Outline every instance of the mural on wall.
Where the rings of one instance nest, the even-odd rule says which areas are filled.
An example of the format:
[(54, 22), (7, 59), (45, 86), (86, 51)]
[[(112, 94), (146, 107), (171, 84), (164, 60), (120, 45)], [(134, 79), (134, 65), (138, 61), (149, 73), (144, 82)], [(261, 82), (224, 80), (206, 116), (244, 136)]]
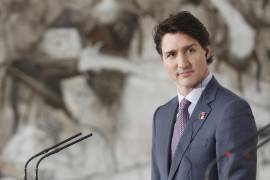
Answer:
[[(0, 179), (21, 179), (23, 175), (23, 166), (27, 159), (36, 152), (80, 131), (85, 132), (93, 132), (94, 136), (88, 141), (71, 148), (44, 162), (40, 168), (40, 178), (45, 179), (111, 179), (149, 179), (150, 173), (151, 130), (152, 114), (156, 106), (175, 94), (174, 89), (163, 71), (159, 58), (152, 43), (151, 31), (156, 22), (170, 14), (182, 10), (189, 10), (199, 17), (207, 26), (210, 31), (215, 55), (215, 61), (211, 68), (218, 78), (248, 100), (254, 108), (257, 123), (259, 128), (269, 122), (269, 100), (270, 37), (269, 30), (270, 2), (266, 0), (251, 1), (245, 0), (172, 0), (168, 1), (156, 0), (50, 0), (43, 1), (32, 0), (1, 0), (0, 13), (0, 130), (0, 148), (1, 152), (0, 165)], [(263, 166), (258, 173), (258, 179), (270, 176), (270, 158), (263, 149), (260, 154), (259, 166)], [(34, 170), (29, 170), (29, 177), (34, 178)]]

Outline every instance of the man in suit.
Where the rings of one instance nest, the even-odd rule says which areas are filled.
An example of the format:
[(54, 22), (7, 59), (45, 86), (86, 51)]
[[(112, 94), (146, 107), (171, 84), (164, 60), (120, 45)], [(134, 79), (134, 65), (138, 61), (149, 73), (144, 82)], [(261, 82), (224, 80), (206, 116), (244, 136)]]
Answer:
[[(208, 166), (214, 159), (226, 154), (226, 156), (218, 160), (209, 173), (209, 179), (214, 180), (256, 180), (256, 151), (251, 151), (252, 148), (256, 148), (257, 142), (257, 137), (251, 139), (243, 145), (239, 145), (246, 140), (256, 134), (256, 126), (252, 112), (247, 102), (230, 91), (220, 85), (215, 78), (209, 71), (208, 66), (212, 61), (212, 51), (210, 46), (209, 33), (203, 24), (189, 12), (183, 11), (166, 19), (160, 23), (154, 28), (153, 35), (156, 48), (162, 59), (163, 64), (176, 86), (178, 95), (156, 110), (154, 115), (152, 149), (152, 180), (203, 180)], [(232, 153), (228, 151), (237, 146), (239, 147)]]

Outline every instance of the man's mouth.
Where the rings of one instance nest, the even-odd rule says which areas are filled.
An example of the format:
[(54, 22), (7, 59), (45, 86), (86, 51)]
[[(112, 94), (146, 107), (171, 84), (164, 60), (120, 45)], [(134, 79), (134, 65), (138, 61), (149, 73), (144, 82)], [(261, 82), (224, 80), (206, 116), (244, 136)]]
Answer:
[(192, 73), (195, 71), (191, 70), (187, 70), (189, 71), (177, 72), (176, 75), (178, 78), (179, 76), (184, 78), (189, 76), (193, 74)]

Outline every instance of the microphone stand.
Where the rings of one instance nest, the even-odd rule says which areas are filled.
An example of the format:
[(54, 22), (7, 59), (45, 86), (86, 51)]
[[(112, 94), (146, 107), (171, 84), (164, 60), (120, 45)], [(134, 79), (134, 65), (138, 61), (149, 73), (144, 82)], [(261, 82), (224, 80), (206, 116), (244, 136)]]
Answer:
[[(242, 156), (241, 154), (238, 158), (237, 156), (235, 160), (239, 160), (243, 158), (243, 157), (249, 153), (255, 151), (253, 150), (257, 150), (270, 141), (270, 138), (268, 138), (266, 139), (260, 143), (255, 147), (251, 148), (248, 152), (243, 154)], [(227, 180), (228, 180), (229, 177), (228, 176), (224, 179)], [(228, 166), (225, 172), (227, 172), (227, 171), (229, 167)]]
[[(225, 157), (230, 157), (232, 154), (234, 152), (244, 145), (251, 141), (252, 139), (256, 138), (259, 134), (263, 133), (266, 129), (270, 127), (270, 124), (267, 125), (259, 130), (259, 131), (250, 137), (248, 138), (237, 146), (228, 151), (225, 151), (224, 154), (223, 154), (217, 158), (211, 161), (208, 166), (205, 173), (205, 180), (209, 180), (209, 178), (211, 171), (213, 168), (216, 163), (217, 165), (217, 162)], [(264, 145), (265, 144), (270, 140), (270, 138), (268, 138), (257, 146), (256, 145), (255, 149), (257, 149)], [(252, 148), (251, 151), (247, 151), (250, 152), (255, 148), (253, 148)]]
[(38, 169), (40, 164), (42, 160), (52, 155), (57, 153), (66, 148), (75, 144), (92, 136), (92, 133), (91, 133), (87, 135), (86, 135), (63, 146), (55, 149), (56, 150), (50, 151), (52, 152), (47, 153), (41, 157), (38, 161), (36, 165), (36, 178), (34, 179), (38, 180)]
[(31, 161), (37, 157), (48, 152), (53, 149), (69, 141), (70, 141), (75, 138), (79, 136), (81, 136), (82, 133), (78, 133), (74, 135), (54, 145), (36, 154), (29, 158), (25, 165), (24, 170), (24, 180), (27, 180), (27, 167), (30, 162)]

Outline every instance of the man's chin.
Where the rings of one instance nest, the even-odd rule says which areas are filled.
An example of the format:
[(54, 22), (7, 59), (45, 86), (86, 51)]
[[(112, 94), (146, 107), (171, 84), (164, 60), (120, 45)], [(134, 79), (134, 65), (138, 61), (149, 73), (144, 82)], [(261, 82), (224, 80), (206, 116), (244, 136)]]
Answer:
[(194, 89), (192, 88), (196, 87), (196, 83), (192, 82), (186, 82), (180, 81), (182, 82), (177, 82), (177, 84), (176, 84), (178, 88), (185, 89)]
[(196, 83), (193, 81), (189, 79), (181, 79), (183, 80), (178, 80), (177, 84), (181, 85), (179, 86), (189, 87), (194, 88), (192, 87), (196, 86)]
[(178, 86), (181, 86), (189, 88), (194, 88), (198, 86), (198, 83), (199, 85), (201, 81), (195, 80), (190, 77), (191, 78), (179, 79), (177, 81)]

